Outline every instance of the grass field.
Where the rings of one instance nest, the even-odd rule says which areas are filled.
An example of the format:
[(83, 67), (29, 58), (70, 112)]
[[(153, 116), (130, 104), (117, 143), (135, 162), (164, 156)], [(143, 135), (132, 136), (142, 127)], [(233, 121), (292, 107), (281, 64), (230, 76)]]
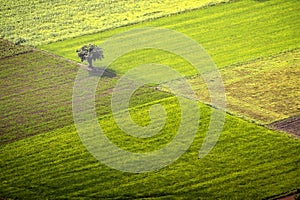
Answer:
[[(33, 199), (40, 198), (81, 198), (85, 199), (96, 198), (173, 198), (178, 197), (193, 198), (252, 199), (260, 199), (294, 189), (299, 187), (300, 181), (297, 175), (300, 173), (299, 162), (299, 152), (300, 144), (298, 140), (281, 133), (268, 130), (232, 116), (228, 116), (220, 140), (210, 154), (202, 159), (198, 159), (198, 151), (209, 122), (210, 107), (201, 105), (201, 118), (198, 133), (191, 147), (184, 155), (171, 165), (161, 170), (147, 173), (137, 174), (126, 173), (111, 169), (94, 159), (84, 148), (73, 126), (69, 126), (47, 133), (24, 139), (1, 147), (0, 162), (1, 169), (0, 184), (0, 194), (8, 198), (29, 198)], [(132, 151), (145, 151), (161, 145), (170, 139), (170, 132), (177, 129), (175, 123), (168, 123), (157, 141), (157, 137), (147, 141), (140, 139), (142, 143), (128, 141), (128, 136), (124, 135), (121, 130), (111, 123), (111, 117), (109, 113), (99, 120), (106, 131), (119, 134), (111, 134), (115, 143), (121, 143)], [(167, 108), (171, 108), (170, 113), (171, 118), (176, 118), (177, 107), (173, 97), (162, 100)], [(136, 109), (137, 116), (144, 108)]]
[[(87, 34), (93, 33), (126, 25), (156, 18), (205, 6), (209, 4), (212, 0), (198, 0), (193, 1), (183, 0), (168, 0), (162, 1), (156, 0), (146, 1), (114, 1), (108, 0), (100, 1), (89, 1), (71, 0), (67, 1), (59, 0), (54, 2), (50, 2), (45, 0), (15, 1), (10, 0), (8, 1), (1, 0), (0, 25), (0, 36), (2, 38), (14, 41), (19, 41), (24, 38), (26, 44), (33, 45), (38, 45)], [(227, 2), (220, 0), (213, 0), (216, 3), (221, 2)]]
[[(186, 13), (139, 24), (103, 32), (70, 39), (64, 41), (42, 46), (40, 48), (73, 60), (78, 60), (74, 51), (79, 48), (84, 44), (93, 43), (99, 44), (107, 38), (118, 33), (135, 28), (144, 27), (162, 27), (171, 29), (185, 34), (198, 42), (210, 55), (216, 64), (220, 68), (237, 63), (242, 63), (262, 57), (273, 55), (299, 47), (300, 41), (300, 15), (297, 11), (300, 5), (299, 1), (287, 1), (280, 0), (259, 2), (259, 1), (246, 0), (232, 3), (218, 5), (209, 9), (201, 9)], [(147, 56), (141, 50), (140, 59), (137, 54), (133, 55), (137, 60), (141, 60)], [(164, 59), (164, 55), (160, 51), (153, 55), (153, 57), (158, 56)], [(131, 59), (127, 59), (122, 62), (131, 63)], [(111, 66), (113, 69), (118, 66)]]
[[(10, 125), (15, 132), (7, 129), (3, 133), (9, 133), (6, 138), (1, 136), (6, 142), (16, 139), (14, 133), (23, 133), (22, 138), (31, 130), (37, 131), (32, 133), (37, 135), (25, 139), (1, 146), (0, 163), (1, 168), (0, 183), (0, 195), (9, 198), (28, 198), (32, 199), (45, 198), (136, 198), (157, 197), (161, 198), (188, 197), (233, 199), (260, 199), (295, 189), (299, 186), (299, 151), (300, 145), (299, 140), (278, 132), (271, 131), (233, 116), (227, 116), (225, 127), (216, 146), (210, 154), (203, 159), (198, 159), (198, 152), (208, 127), (210, 108), (201, 104), (201, 118), (197, 135), (190, 149), (181, 158), (171, 165), (161, 170), (144, 174), (135, 174), (120, 172), (109, 168), (94, 159), (86, 150), (82, 144), (72, 123), (70, 105), (72, 84), (68, 85), (66, 80), (67, 76), (71, 81), (78, 66), (71, 63), (41, 52), (33, 52), (1, 60), (7, 64), (8, 60), (14, 63), (20, 62), (25, 67), (7, 67), (2, 80), (14, 82), (6, 85), (11, 89), (4, 92), (6, 98), (1, 98), (1, 105), (5, 105), (3, 113), (9, 113), (13, 118), (2, 118), (1, 125), (16, 122), (13, 117), (20, 117), (29, 118), (27, 126), (31, 129), (23, 129), (15, 124)], [(168, 123), (157, 136), (146, 140), (134, 138), (123, 133), (115, 124), (110, 113), (110, 90), (118, 77), (111, 79), (105, 79), (99, 84), (97, 100), (97, 113), (102, 127), (111, 141), (125, 149), (135, 152), (151, 151), (160, 148), (171, 140), (177, 127), (179, 109), (175, 99), (168, 94), (158, 91), (146, 86), (137, 90), (131, 102), (133, 118), (138, 123), (146, 124), (149, 119), (147, 112), (151, 104), (160, 102), (165, 106), (168, 112)], [(297, 51), (269, 59), (262, 60), (248, 65), (259, 65), (266, 62), (270, 63), (282, 60), (293, 61), (292, 57), (298, 55)], [(241, 65), (231, 69), (236, 73), (255, 71), (255, 68)], [(9, 71), (15, 71), (15, 76), (23, 79), (18, 86)], [(34, 114), (25, 110), (35, 111), (42, 108), (44, 109), (33, 122)], [(31, 81), (23, 77), (40, 77), (38, 81)], [(270, 65), (262, 66), (263, 71), (268, 71)], [(231, 74), (224, 68), (223, 77)], [(38, 63), (29, 70), (23, 68), (29, 68), (31, 63)], [(244, 78), (233, 80), (228, 79), (231, 84)], [(43, 113), (50, 113), (47, 118), (42, 118)], [(278, 70), (282, 67), (279, 61)], [(18, 88), (22, 92), (16, 94)], [(60, 113), (55, 108), (64, 111)], [(57, 75), (50, 78), (50, 74)], [(30, 86), (33, 90), (26, 90)], [(66, 84), (61, 87), (62, 81)], [(43, 65), (44, 61), (49, 65)], [(62, 100), (63, 104), (56, 100)]]

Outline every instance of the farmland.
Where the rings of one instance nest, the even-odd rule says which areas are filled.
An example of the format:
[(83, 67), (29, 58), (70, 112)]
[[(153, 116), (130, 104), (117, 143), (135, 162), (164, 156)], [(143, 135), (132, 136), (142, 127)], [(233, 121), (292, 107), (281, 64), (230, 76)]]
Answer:
[[(1, 122), (1, 132), (0, 141), (3, 143), (40, 133), (46, 132), (69, 125), (73, 123), (72, 110), (72, 96), (74, 81), (78, 67), (77, 63), (73, 63), (39, 51), (35, 51), (0, 60), (1, 80), (1, 86), (6, 89), (1, 92), (1, 105), (5, 105), (0, 108), (2, 113)], [(113, 87), (118, 77), (111, 79), (105, 76), (99, 83), (97, 99), (97, 111), (99, 115), (110, 113), (109, 107), (111, 94), (109, 93), (100, 95), (100, 94)], [(145, 94), (155, 93), (152, 98), (157, 99), (167, 97), (170, 95), (145, 87), (137, 91), (135, 96), (140, 96), (139, 99), (144, 99)], [(151, 99), (146, 100), (151, 102)]]
[[(135, 28), (148, 27), (162, 27), (171, 29), (180, 32), (197, 41), (209, 54), (219, 68), (238, 63), (242, 63), (259, 58), (278, 54), (280, 52), (288, 51), (299, 47), (300, 39), (300, 28), (298, 24), (300, 23), (300, 15), (297, 9), (300, 5), (299, 1), (285, 1), (277, 0), (275, 1), (266, 1), (262, 2), (252, 1), (240, 1), (233, 3), (224, 4), (208, 9), (202, 9), (189, 12), (182, 14), (156, 20), (135, 25), (111, 30), (97, 34), (93, 34), (74, 38), (47, 45), (42, 45), (41, 48), (56, 54), (73, 60), (77, 60), (74, 50), (79, 48), (83, 44), (93, 43), (98, 44), (115, 34)], [(140, 59), (136, 53), (133, 57), (140, 60), (147, 56), (141, 51)], [(154, 57), (164, 58), (160, 51), (157, 54), (151, 53)], [(120, 57), (120, 62), (134, 62), (129, 59), (123, 60)], [(119, 66), (110, 66), (113, 68)]]
[[(52, 56), (48, 56), (40, 52), (30, 52), (32, 53), (23, 54), (7, 59), (0, 59), (1, 73), (1, 85), (6, 88), (1, 93), (1, 103), (6, 106), (1, 106), (1, 112), (3, 117), (1, 119), (1, 143), (6, 141), (24, 137), (25, 136), (43, 132), (50, 129), (62, 127), (72, 123), (72, 116), (65, 113), (71, 113), (71, 101), (73, 81), (76, 71), (76, 66), (69, 64), (62, 60), (57, 59)], [(64, 92), (61, 92), (63, 87)]]
[[(82, 2), (76, 0), (51, 2), (30, 0), (30, 2), (2, 2), (1, 20), (5, 17), (7, 21), (1, 21), (1, 34), (6, 39), (1, 39), (0, 76), (1, 95), (0, 100), (0, 199), (144, 199), (148, 198), (169, 199), (179, 198), (190, 199), (264, 199), (299, 189), (300, 181), (300, 142), (298, 138), (286, 133), (269, 129), (267, 125), (275, 121), (299, 115), (299, 86), (300, 26), (299, 1), (252, 1), (248, 0), (208, 5), (208, 1), (172, 1), (171, 6), (169, 1), (136, 1), (126, 4), (122, 1)], [(82, 72), (84, 80), (98, 79), (99, 74), (87, 70), (87, 66), (79, 63), (75, 51), (84, 44), (92, 43), (101, 44), (105, 39), (124, 31), (145, 27), (159, 27), (168, 28), (182, 33), (200, 43), (211, 56), (218, 68), (224, 83), (227, 101), (227, 110), (217, 109), (211, 104), (206, 86), (200, 74), (183, 58), (166, 51), (155, 49), (144, 49), (132, 51), (116, 59), (108, 68), (108, 72), (101, 77), (95, 90), (95, 110), (96, 118), (106, 138), (121, 149), (134, 153), (149, 153), (160, 149), (172, 142), (180, 128), (188, 136), (192, 129), (190, 126), (181, 126), (183, 106), (179, 104), (180, 98), (190, 101), (200, 110), (200, 118), (197, 123), (197, 132), (190, 147), (175, 161), (162, 169), (145, 173), (130, 173), (111, 168), (96, 159), (87, 149), (79, 133), (74, 114), (74, 84), (78, 77), (78, 71)], [(175, 96), (169, 89), (152, 84), (147, 84), (140, 87), (133, 93), (128, 103), (132, 121), (144, 127), (150, 124), (153, 114), (161, 119), (160, 113), (151, 113), (152, 106), (160, 104), (166, 112), (166, 120), (161, 129), (153, 137), (145, 138), (133, 137), (116, 122), (112, 106), (112, 96), (123, 92), (115, 89), (120, 79), (130, 70), (147, 63), (156, 63), (168, 66), (176, 70), (190, 83), (198, 98), (192, 100)], [(225, 113), (226, 120), (218, 141), (210, 153), (203, 158), (199, 158), (199, 150), (206, 138), (213, 112)], [(109, 151), (110, 159), (123, 163), (129, 162), (114, 151)], [(20, 38), (27, 39), (24, 44), (37, 45), (38, 48), (13, 44)], [(185, 116), (195, 116), (193, 109), (186, 111)], [(124, 127), (131, 127), (130, 121), (123, 119)], [(98, 9), (108, 7), (100, 15)], [(161, 125), (159, 120), (154, 122), (154, 127)], [(150, 72), (141, 76), (150, 76)]]
[[(300, 41), (299, 12), (288, 12), (299, 7), (299, 2), (291, 1), (286, 3), (272, 2), (239, 1), (232, 3), (219, 5), (211, 9), (202, 9), (152, 21), (95, 34), (70, 39), (60, 42), (41, 46), (41, 48), (73, 60), (77, 59), (73, 49), (79, 48), (82, 43), (94, 43), (101, 44), (106, 38), (123, 31), (146, 26), (169, 28), (183, 33), (199, 42), (205, 48), (221, 71), (223, 79), (225, 83), (229, 105), (229, 111), (264, 124), (299, 114), (299, 105), (297, 101), (299, 97), (299, 79), (299, 50), (292, 50), (299, 48)], [(147, 49), (133, 52), (119, 58), (110, 67), (119, 74), (123, 74), (132, 67), (147, 63), (159, 63), (172, 67), (187, 77), (193, 77), (196, 73), (190, 65), (175, 55), (152, 49)], [(198, 78), (191, 78), (191, 82), (198, 91), (202, 101), (208, 102), (206, 86), (199, 83), (203, 81), (199, 75)], [(274, 77), (278, 79), (278, 83), (274, 83)], [(243, 11), (243, 15), (238, 14)]]
[[(270, 58), (266, 58), (257, 60), (237, 66), (233, 66), (220, 70), (220, 73), (223, 79), (225, 87), (227, 99), (227, 108), (234, 113), (259, 122), (265, 124), (299, 114), (300, 105), (298, 99), (300, 98), (299, 81), (300, 72), (299, 49), (293, 51), (280, 54)], [(189, 79), (199, 97), (203, 102), (209, 102), (209, 96), (205, 84), (200, 76)]]
[(13, 45), (15, 44), (6, 40), (0, 39), (0, 45), (1, 43), (0, 50), (0, 59), (8, 57), (15, 55), (24, 53), (28, 52), (32, 50), (30, 47), (26, 46)]
[[(152, 0), (147, 2), (130, 0), (131, 1), (116, 1), (106, 0), (98, 2), (94, 1), (90, 1), (70, 0), (66, 3), (65, 1), (60, 1), (50, 2), (46, 0), (14, 1), (7, 1), (1, 0), (0, 25), (0, 34), (1, 38), (12, 40), (14, 42), (22, 40), (25, 44), (34, 45), (38, 45), (61, 40), (68, 38), (97, 32), (118, 27), (143, 21), (149, 20), (168, 15), (186, 11), (204, 6), (211, 2), (210, 0), (197, 0), (193, 1), (183, 0), (164, 0), (166, 1)], [(227, 2), (220, 0), (215, 0), (214, 3), (223, 2)]]
[[(21, 140), (4, 146), (1, 150), (1, 194), (6, 197), (15, 198), (19, 197), (28, 198), (133, 198), (159, 197), (163, 198), (186, 197), (196, 197), (203, 198), (208, 197), (212, 199), (224, 198), (260, 199), (299, 187), (299, 180), (297, 176), (300, 172), (298, 150), (300, 146), (299, 141), (284, 134), (278, 133), (231, 116), (227, 116), (227, 120), (219, 142), (211, 153), (203, 159), (198, 159), (198, 150), (208, 125), (210, 108), (206, 106), (200, 105), (202, 116), (198, 132), (192, 146), (184, 155), (171, 165), (161, 170), (149, 173), (133, 174), (110, 169), (93, 158), (86, 150), (82, 144), (73, 126), (66, 126), (60, 129)], [(112, 140), (117, 143), (126, 141), (123, 145), (132, 151), (153, 150), (153, 145), (159, 146), (170, 139), (168, 135), (173, 130), (177, 130), (173, 123), (168, 123), (160, 136), (143, 142), (141, 146), (139, 141), (130, 141), (120, 129), (111, 123), (111, 115), (107, 114), (99, 119), (105, 130), (110, 130)], [(170, 112), (171, 120), (176, 116), (176, 101), (172, 98), (166, 98), (164, 104)], [(143, 111), (143, 107), (135, 111), (136, 116)]]

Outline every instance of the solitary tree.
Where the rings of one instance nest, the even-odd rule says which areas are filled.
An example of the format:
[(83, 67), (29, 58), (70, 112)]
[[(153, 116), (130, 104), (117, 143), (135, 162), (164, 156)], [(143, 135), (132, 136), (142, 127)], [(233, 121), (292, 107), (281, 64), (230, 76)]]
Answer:
[(77, 53), (79, 58), (81, 58), (81, 62), (87, 60), (88, 64), (89, 64), (88, 67), (91, 68), (93, 67), (92, 62), (93, 61), (95, 61), (97, 59), (101, 60), (103, 57), (104, 59), (103, 52), (102, 48), (99, 47), (93, 44), (88, 44), (90, 45), (85, 45), (80, 49), (76, 50)]

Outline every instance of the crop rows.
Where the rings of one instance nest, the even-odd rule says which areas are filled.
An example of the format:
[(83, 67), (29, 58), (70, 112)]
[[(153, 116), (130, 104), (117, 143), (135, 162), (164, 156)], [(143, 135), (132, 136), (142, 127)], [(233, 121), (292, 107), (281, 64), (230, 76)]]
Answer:
[[(36, 134), (46, 132), (69, 125), (73, 123), (72, 110), (72, 96), (74, 83), (77, 71), (79, 67), (78, 65), (44, 53), (36, 51), (0, 60), (1, 71), (0, 75), (1, 79), (0, 81), (2, 89), (0, 101), (2, 106), (0, 108), (2, 115), (0, 122), (1, 143), (5, 143), (11, 141)], [(119, 77), (112, 78), (106, 77), (101, 77), (96, 95), (96, 102), (97, 114), (100, 116), (111, 112), (110, 107), (110, 103), (111, 91)], [(145, 86), (136, 91), (132, 99), (131, 104), (133, 106), (146, 103), (146, 102), (170, 96), (169, 94), (158, 91), (150, 87)]]
[[(298, 165), (300, 158), (298, 152), (300, 146), (299, 141), (284, 134), (268, 130), (232, 116), (228, 116), (219, 141), (211, 153), (202, 159), (198, 159), (198, 152), (208, 127), (210, 108), (206, 106), (200, 105), (201, 113), (201, 119), (199, 123), (199, 129), (191, 148), (180, 158), (169, 166), (161, 170), (148, 173), (134, 174), (117, 171), (102, 164), (90, 155), (82, 144), (73, 126), (69, 126), (47, 133), (20, 140), (2, 147), (0, 161), (1, 170), (0, 183), (0, 195), (11, 198), (121, 198), (142, 198), (160, 196), (173, 197), (224, 198), (260, 199), (298, 187), (300, 182), (296, 175), (300, 173)], [(138, 152), (156, 149), (168, 141), (173, 139), (171, 132), (176, 132), (177, 126), (172, 122), (172, 118), (175, 120), (179, 108), (174, 98), (167, 98), (155, 103), (162, 103), (171, 117), (162, 131), (158, 136), (146, 140), (133, 138), (125, 134), (116, 126), (112, 122), (110, 114), (100, 117), (100, 122), (103, 129), (114, 142), (128, 150)], [(135, 115), (144, 116), (139, 119), (147, 121), (147, 115), (142, 114), (148, 109), (143, 106), (135, 108)]]
[[(74, 0), (66, 1), (60, 0), (53, 2), (45, 0), (15, 1), (10, 0), (8, 1), (1, 0), (0, 3), (2, 5), (0, 15), (0, 36), (2, 38), (17, 42), (17, 41), (32, 45), (38, 45), (97, 32), (113, 28), (156, 18), (201, 7), (207, 5), (212, 0), (197, 0), (193, 1), (183, 0), (169, 0), (161, 1), (157, 0), (143, 1), (113, 1), (109, 0), (99, 1), (86, 1)], [(220, 2), (227, 2), (220, 0), (214, 0), (214, 4)]]
[[(95, 43), (99, 44), (108, 37), (123, 31), (146, 26), (163, 27), (172, 29), (183, 33), (199, 42), (204, 47), (221, 70), (221, 74), (225, 83), (227, 94), (230, 112), (255, 120), (261, 123), (267, 123), (295, 115), (300, 112), (296, 101), (299, 97), (297, 90), (299, 71), (299, 55), (298, 50), (292, 51), (290, 50), (299, 48), (299, 12), (292, 12), (299, 6), (299, 2), (293, 1), (284, 2), (279, 0), (273, 2), (241, 1), (220, 5), (210, 9), (201, 9), (179, 15), (112, 30), (96, 34), (71, 39), (47, 45), (40, 47), (46, 50), (73, 60), (77, 60), (74, 50), (87, 43)], [(191, 82), (195, 87), (201, 100), (208, 101), (206, 86), (199, 84), (199, 78), (193, 78), (197, 73), (190, 64), (180, 57), (160, 50), (152, 49), (146, 49), (129, 53), (117, 59), (110, 67), (119, 75), (125, 74), (128, 70), (146, 63), (157, 63), (172, 67), (186, 77), (191, 77)], [(291, 52), (282, 55), (278, 56), (279, 52)], [(273, 59), (266, 58), (273, 56)]]
[[(73, 60), (77, 60), (74, 50), (79, 48), (84, 44), (95, 43), (100, 45), (104, 40), (118, 33), (136, 28), (149, 27), (159, 27), (168, 28), (182, 33), (198, 42), (210, 55), (218, 67), (222, 68), (229, 65), (247, 62), (258, 58), (271, 56), (286, 51), (294, 49), (299, 47), (300, 39), (299, 21), (300, 15), (297, 9), (300, 5), (299, 1), (287, 1), (280, 0), (259, 2), (257, 1), (247, 0), (215, 6), (209, 9), (201, 9), (173, 16), (121, 28), (119, 28), (95, 34), (75, 38), (39, 47), (56, 54)], [(134, 62), (142, 60), (150, 55), (142, 51), (139, 53), (133, 52), (132, 56), (128, 55), (124, 60), (120, 60), (118, 64), (125, 63), (135, 66)], [(150, 52), (152, 57), (159, 57), (164, 58), (165, 55), (159, 50), (154, 53)], [(115, 65), (110, 67), (117, 70), (119, 66)], [(167, 62), (171, 62), (168, 56), (166, 58)]]
[(40, 52), (32, 52), (0, 60), (1, 72), (1, 87), (6, 88), (1, 91), (1, 111), (2, 115), (1, 120), (1, 143), (37, 133), (46, 132), (72, 123), (71, 109), (72, 107), (71, 101), (73, 80), (76, 74), (77, 66), (57, 58), (45, 54)]
[[(280, 54), (270, 58), (264, 58), (240, 65), (226, 68), (219, 70), (224, 83), (227, 100), (227, 110), (236, 114), (265, 124), (299, 114), (299, 104), (298, 100), (300, 97), (299, 85), (300, 67), (299, 57), (300, 59), (300, 50), (298, 49)], [(206, 102), (210, 103), (209, 93), (201, 76), (191, 77), (190, 81), (200, 100)]]
[[(237, 115), (255, 120), (260, 123), (266, 123), (299, 113), (299, 105), (297, 101), (299, 97), (299, 11), (299, 1), (259, 1), (245, 0), (228, 3), (142, 23), (66, 40), (39, 47), (66, 58), (78, 61), (75, 50), (84, 44), (93, 43), (99, 44), (107, 38), (117, 33), (134, 28), (150, 26), (169, 28), (183, 33), (199, 42), (212, 57), (219, 68), (225, 84), (229, 109), (235, 116), (227, 114), (224, 128), (216, 145), (206, 157), (199, 159), (198, 154), (210, 125), (211, 111), (222, 112), (202, 103), (195, 102), (201, 110), (197, 133), (189, 149), (176, 161), (160, 170), (146, 173), (128, 173), (113, 169), (96, 160), (87, 150), (80, 139), (74, 125), (72, 110), (73, 87), (78, 69), (87, 67), (38, 50), (22, 54), (13, 53), (0, 59), (0, 82), (1, 88), (0, 105), (0, 198), (17, 199), (97, 199), (105, 198), (120, 199), (153, 198), (248, 199), (261, 199), (300, 188), (300, 158), (300, 145), (299, 140), (287, 134), (272, 130), (236, 116)], [(174, 139), (175, 135), (180, 127), (188, 135), (192, 126), (180, 126), (182, 109), (177, 98), (165, 88), (152, 84), (145, 85), (134, 92), (129, 103), (129, 109), (133, 122), (145, 127), (151, 122), (150, 113), (161, 119), (160, 113), (151, 113), (151, 107), (156, 104), (161, 104), (167, 113), (166, 124), (151, 138), (135, 138), (120, 128), (111, 111), (111, 97), (118, 80), (130, 69), (145, 63), (159, 63), (175, 69), (188, 79), (198, 95), (200, 101), (209, 103), (206, 87), (198, 74), (188, 62), (176, 55), (155, 49), (144, 49), (126, 54), (116, 60), (109, 68), (112, 77), (101, 77), (95, 95), (95, 103), (97, 119), (107, 139), (124, 150), (137, 153), (154, 151), (163, 147)], [(72, 0), (67, 3), (57, 0), (54, 7), (51, 2), (30, 0), (26, 2), (19, 1), (4, 3), (0, 19), (6, 17), (3, 35), (13, 40), (25, 36), (28, 44), (41, 44), (137, 22), (132, 18), (139, 16), (140, 22), (173, 12), (203, 6), (197, 2), (187, 5), (185, 1), (173, 1), (170, 7), (165, 6), (166, 1), (158, 5), (158, 1), (142, 2), (129, 16), (124, 16), (126, 10), (131, 10), (131, 5), (120, 1), (89, 2), (84, 5), (82, 1)], [(105, 5), (114, 6), (109, 13), (99, 14), (98, 9)], [(109, 151), (112, 160), (126, 163), (123, 157), (117, 157), (114, 151)], [(86, 70), (84, 77), (99, 76)], [(131, 128), (130, 121), (123, 119), (123, 126)], [(12, 17), (16, 12), (25, 17), (21, 18)], [(188, 109), (187, 116), (193, 116), (194, 112)], [(102, 25), (100, 30), (95, 25)], [(23, 26), (17, 27), (18, 22)]]
[(33, 50), (30, 47), (26, 46), (15, 45), (15, 44), (6, 40), (0, 39), (0, 59), (1, 59), (12, 56), (28, 52)]

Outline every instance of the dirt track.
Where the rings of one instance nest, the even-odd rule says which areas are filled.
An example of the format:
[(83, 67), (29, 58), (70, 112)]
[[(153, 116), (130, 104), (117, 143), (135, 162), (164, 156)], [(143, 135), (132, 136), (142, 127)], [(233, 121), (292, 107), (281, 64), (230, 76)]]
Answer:
[(273, 123), (269, 125), (269, 127), (275, 129), (291, 133), (299, 137), (300, 137), (300, 115), (298, 115), (293, 117), (292, 117), (279, 121)]

